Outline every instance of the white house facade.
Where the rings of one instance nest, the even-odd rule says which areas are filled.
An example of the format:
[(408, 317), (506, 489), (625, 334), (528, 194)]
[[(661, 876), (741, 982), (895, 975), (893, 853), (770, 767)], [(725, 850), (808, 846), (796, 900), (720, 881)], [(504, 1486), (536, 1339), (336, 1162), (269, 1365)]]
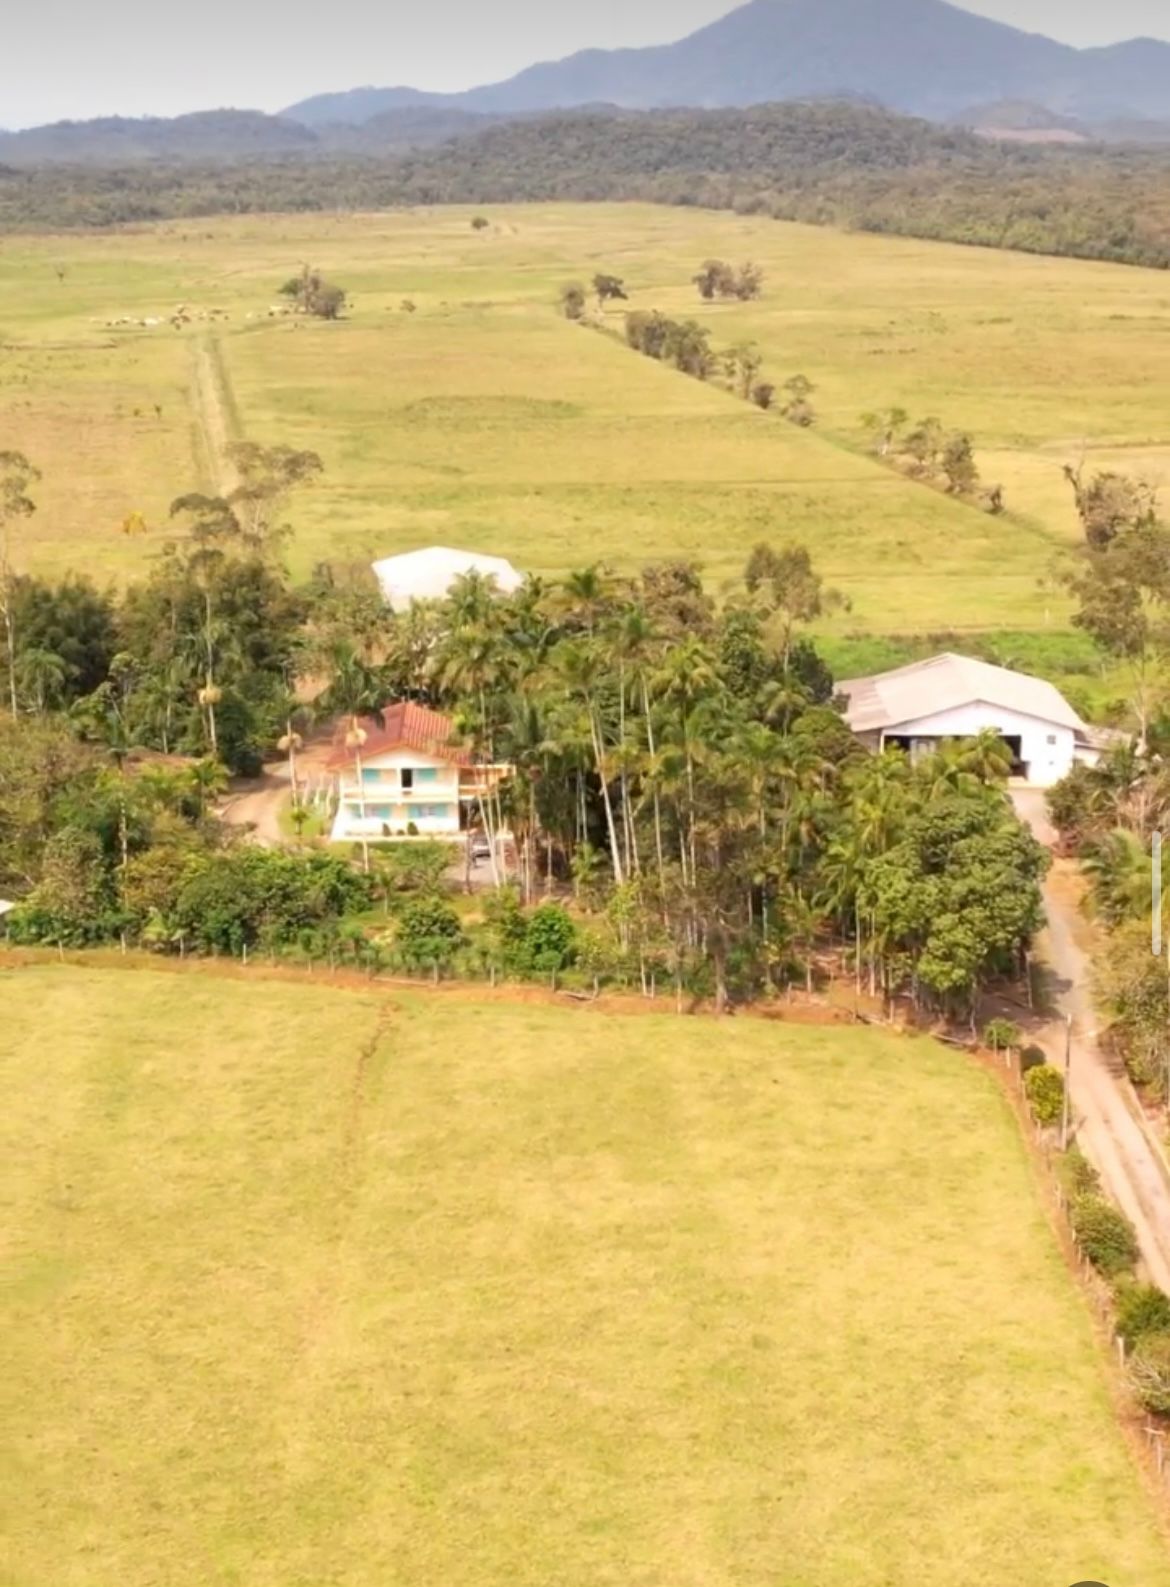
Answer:
[(361, 743), (339, 743), (329, 765), (337, 779), (333, 842), (380, 842), (420, 838), (457, 841), (479, 825), (482, 801), (508, 775), (508, 767), (477, 765), (466, 750), (451, 745), (454, 727), (451, 719), (410, 702), (387, 708), (380, 724), (368, 720), (360, 725)]
[(846, 700), (846, 718), (856, 735), (875, 752), (896, 746), (915, 758), (931, 752), (947, 741), (970, 739), (988, 731), (998, 734), (1012, 754), (1014, 778), (1036, 787), (1051, 787), (1065, 777), (1078, 762), (1095, 763), (1099, 753), (1088, 727), (1051, 683), (967, 657), (947, 654), (876, 676), (845, 681), (837, 687)]

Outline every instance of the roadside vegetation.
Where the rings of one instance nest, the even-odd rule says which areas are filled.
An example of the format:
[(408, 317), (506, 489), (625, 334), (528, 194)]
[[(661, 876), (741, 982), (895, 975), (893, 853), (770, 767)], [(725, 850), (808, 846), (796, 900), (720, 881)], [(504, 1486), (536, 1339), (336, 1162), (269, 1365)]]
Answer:
[[(1164, 900), (1170, 896), (1170, 843), (1158, 847), (1158, 837), (1170, 830), (1170, 691), (1170, 532), (1155, 488), (1139, 479), (1111, 473), (1070, 476), (1084, 532), (1082, 546), (1065, 576), (1079, 603), (1074, 622), (1113, 657), (1127, 694), (1125, 719), (1133, 732), (1108, 746), (1098, 766), (1080, 766), (1050, 794), (1050, 813), (1067, 850), (1080, 858), (1088, 885), (1088, 902), (1099, 927), (1098, 992), (1111, 1019), (1108, 1041), (1125, 1062), (1131, 1078), (1156, 1104), (1170, 1105), (1170, 961), (1151, 952), (1156, 866)], [(1170, 951), (1170, 917), (1163, 913), (1162, 938)]]

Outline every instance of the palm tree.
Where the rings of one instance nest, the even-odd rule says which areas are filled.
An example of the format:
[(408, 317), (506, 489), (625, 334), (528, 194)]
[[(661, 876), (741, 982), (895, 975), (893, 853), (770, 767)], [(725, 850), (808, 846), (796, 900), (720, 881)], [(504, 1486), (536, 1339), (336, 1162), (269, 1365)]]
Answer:
[(593, 635), (612, 606), (616, 582), (609, 568), (602, 564), (594, 564), (572, 571), (563, 582), (556, 603), (568, 627)]
[(625, 876), (610, 790), (610, 766), (607, 751), (606, 737), (599, 704), (599, 692), (605, 668), (606, 653), (584, 640), (563, 642), (554, 653), (553, 660), (567, 694), (581, 702), (585, 710), (596, 769), (598, 774), (609, 840), (616, 886), (623, 886)]
[(378, 674), (355, 651), (351, 644), (343, 640), (331, 644), (321, 658), (328, 671), (329, 683), (316, 704), (324, 713), (344, 715), (349, 722), (345, 740), (347, 749), (353, 753), (362, 832), (360, 840), (365, 874), (370, 872), (370, 855), (366, 826), (367, 812), (361, 751), (368, 739), (368, 734), (361, 724), (362, 718), (372, 718), (382, 726), (382, 708), (385, 702), (384, 685)]
[(30, 648), (19, 653), (16, 660), (16, 670), (19, 692), (31, 700), (37, 714), (44, 715), (50, 699), (57, 699), (67, 680), (70, 670), (60, 655), (46, 649)]
[(12, 558), (12, 540), (13, 524), (33, 514), (35, 506), (28, 493), (31, 485), (40, 479), (40, 474), (22, 453), (0, 449), (0, 615), (4, 619), (10, 708), (14, 720), (18, 717), (17, 646), (15, 604), (14, 600), (16, 584)]
[[(1084, 869), (1089, 881), (1094, 906), (1105, 920), (1112, 925), (1139, 918), (1150, 910), (1153, 898), (1154, 868), (1152, 848), (1140, 834), (1126, 829), (1115, 829), (1089, 844), (1083, 856)], [(1163, 850), (1163, 886), (1170, 882), (1170, 852)]]
[(187, 775), (191, 787), (198, 801), (200, 819), (206, 819), (208, 805), (219, 799), (226, 790), (228, 785), (227, 772), (215, 758), (205, 757), (189, 768)]
[(697, 871), (695, 766), (697, 757), (696, 732), (699, 726), (696, 716), (699, 706), (714, 701), (722, 694), (723, 686), (716, 659), (708, 646), (699, 640), (689, 636), (667, 653), (658, 680), (660, 696), (673, 710), (686, 770), (686, 816), (680, 826), (686, 833), (684, 868), (688, 861), (692, 882)]

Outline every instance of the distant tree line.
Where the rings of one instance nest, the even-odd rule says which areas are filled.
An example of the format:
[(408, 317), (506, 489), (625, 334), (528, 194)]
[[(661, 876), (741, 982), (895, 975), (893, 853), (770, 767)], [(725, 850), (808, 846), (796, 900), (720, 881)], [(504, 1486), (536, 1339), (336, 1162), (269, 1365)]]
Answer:
[(0, 231), (100, 226), (246, 212), (344, 212), (406, 205), (561, 200), (638, 200), (707, 207), (867, 231), (1170, 268), (1170, 154), (1156, 149), (1007, 145), (862, 106), (828, 103), (775, 105), (722, 111), (574, 112), (491, 127), (479, 136), (395, 158), (285, 159), (203, 166), (152, 164), (117, 169), (55, 166), (0, 171)]

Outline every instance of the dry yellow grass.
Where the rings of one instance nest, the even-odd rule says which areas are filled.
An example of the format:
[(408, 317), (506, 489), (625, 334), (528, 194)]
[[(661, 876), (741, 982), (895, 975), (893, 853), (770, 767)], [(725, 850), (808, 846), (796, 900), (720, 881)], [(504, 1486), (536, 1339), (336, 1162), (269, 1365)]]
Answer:
[[(24, 446), (43, 466), (42, 509), (26, 536), (26, 564), (54, 573), (75, 565), (127, 577), (163, 542), (166, 503), (183, 489), (216, 482), (200, 411), (194, 345), (206, 327), (105, 330), (106, 318), (163, 316), (179, 302), (231, 315), (216, 333), (227, 377), (227, 426), (256, 439), (316, 445), (326, 461), (326, 480), (296, 506), (291, 567), (303, 574), (318, 560), (354, 561), (439, 539), (494, 550), (547, 574), (602, 556), (624, 567), (671, 554), (700, 557), (716, 584), (735, 575), (756, 539), (805, 540), (855, 605), (847, 626), (875, 629), (1059, 625), (1067, 609), (1038, 587), (1074, 529), (1062, 462), (1128, 463), (1160, 478), (1168, 465), (1170, 287), (1161, 273), (839, 233), (704, 212), (615, 206), (525, 206), (491, 211), (492, 228), (475, 235), (462, 209), (356, 216), (217, 219), (111, 235), (9, 240), (1, 254), (4, 444)], [(566, 325), (554, 311), (559, 285), (603, 266), (625, 274), (635, 305), (702, 317), (719, 345), (757, 339), (773, 379), (804, 371), (817, 383), (821, 430), (810, 436), (628, 353), (616, 340)], [(861, 453), (860, 414), (890, 404), (971, 429), (980, 444), (985, 474), (1006, 484), (1012, 519), (998, 521), (901, 479)], [(278, 285), (308, 257), (354, 294), (350, 319), (332, 327), (266, 319)], [(762, 303), (703, 306), (688, 278), (705, 255), (758, 258), (768, 279)], [(116, 525), (136, 508), (155, 526), (146, 541), (125, 542)]]
[(168, 974), (51, 968), (0, 973), (11, 1288), (3, 1333), (8, 1587), (431, 1587), (600, 1587), (886, 1587), (893, 1582), (1105, 1582), (1170, 1587), (1165, 1535), (1111, 1410), (1106, 1363), (1038, 1202), (1017, 1126), (992, 1079), (940, 1045), (861, 1031), (629, 1017)]

